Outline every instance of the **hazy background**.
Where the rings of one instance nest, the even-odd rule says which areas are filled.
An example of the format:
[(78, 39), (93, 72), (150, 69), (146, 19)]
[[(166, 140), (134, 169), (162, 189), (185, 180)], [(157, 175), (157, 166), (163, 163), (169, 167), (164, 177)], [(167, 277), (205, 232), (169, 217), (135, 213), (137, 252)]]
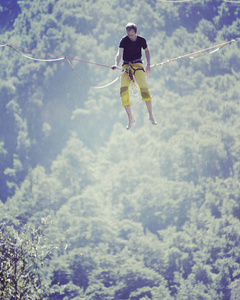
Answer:
[[(153, 68), (147, 80), (152, 96), (154, 116), (158, 122), (157, 127), (150, 124), (145, 106), (140, 97), (131, 96), (132, 108), (136, 123), (129, 132), (125, 130), (127, 119), (119, 97), (120, 80), (105, 89), (93, 90), (79, 81), (65, 60), (57, 62), (38, 62), (26, 59), (8, 47), (0, 47), (0, 181), (1, 219), (20, 227), (28, 223), (39, 224), (42, 217), (52, 221), (49, 230), (49, 240), (64, 236), (68, 251), (51, 259), (45, 274), (48, 285), (56, 289), (50, 299), (210, 299), (229, 299), (236, 291), (240, 274), (240, 183), (239, 96), (240, 42), (236, 41), (215, 53), (194, 59), (186, 58)], [(125, 26), (129, 21), (138, 24), (138, 34), (144, 36), (147, 40), (153, 64), (238, 38), (240, 29), (240, 4), (216, 0), (198, 0), (182, 3), (168, 3), (158, 0), (141, 0), (127, 1), (111, 0), (93, 1), (69, 0), (21, 1), (5, 0), (0, 6), (0, 42), (111, 66), (114, 62), (120, 39), (125, 35)], [(119, 75), (119, 71), (71, 60), (80, 78), (89, 85), (100, 86), (110, 82)], [(55, 57), (16, 48), (24, 53), (35, 58), (49, 59)]]

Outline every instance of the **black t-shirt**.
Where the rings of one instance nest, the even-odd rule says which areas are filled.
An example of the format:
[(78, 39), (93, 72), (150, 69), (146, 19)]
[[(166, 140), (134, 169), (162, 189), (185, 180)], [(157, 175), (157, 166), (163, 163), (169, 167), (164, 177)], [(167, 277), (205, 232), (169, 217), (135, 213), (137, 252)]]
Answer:
[(143, 47), (144, 51), (147, 47), (147, 44), (145, 39), (143, 37), (139, 36), (138, 35), (136, 41), (131, 41), (129, 37), (128, 36), (124, 36), (120, 42), (119, 47), (124, 49), (123, 54), (123, 60), (129, 62), (131, 62), (139, 59), (140, 61), (142, 54), (141, 48), (142, 49)]

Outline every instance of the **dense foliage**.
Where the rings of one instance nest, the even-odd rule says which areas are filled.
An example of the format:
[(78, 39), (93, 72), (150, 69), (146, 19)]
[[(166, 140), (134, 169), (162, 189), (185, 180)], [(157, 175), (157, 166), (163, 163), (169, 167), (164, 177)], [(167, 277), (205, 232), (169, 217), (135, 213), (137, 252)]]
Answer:
[(1, 261), (0, 278), (0, 299), (9, 299), (16, 300), (27, 299), (31, 300), (36, 299), (41, 299), (49, 294), (48, 288), (43, 283), (44, 282), (43, 278), (40, 278), (40, 270), (42, 270), (47, 259), (51, 257), (55, 249), (60, 248), (55, 245), (51, 246), (44, 240), (43, 230), (46, 225), (43, 224), (44, 219), (40, 227), (36, 228), (32, 226), (26, 225), (19, 229), (19, 231), (15, 230), (13, 226), (6, 225), (5, 223), (1, 223), (0, 232), (0, 257)]
[[(159, 126), (152, 126), (147, 117), (146, 107), (139, 97), (132, 97), (132, 109), (137, 124), (129, 131), (124, 130), (127, 120), (119, 98), (119, 82), (104, 89), (94, 90), (81, 83), (73, 73), (66, 60), (55, 62), (39, 62), (26, 59), (7, 46), (0, 48), (0, 136), (1, 234), (1, 275), (1, 285), (5, 287), (5, 299), (14, 299), (14, 276), (3, 271), (11, 265), (11, 253), (23, 253), (22, 259), (25, 265), (31, 265), (31, 252), (25, 252), (35, 244), (24, 228), (33, 224), (37, 229), (44, 217), (51, 220), (44, 235), (46, 246), (64, 238), (63, 249), (46, 258), (48, 263), (43, 267), (37, 257), (35, 262), (39, 268), (26, 276), (33, 299), (41, 299), (44, 290), (38, 290), (42, 283), (49, 292), (45, 299), (110, 299), (219, 300), (238, 299), (240, 292), (240, 147), (239, 98), (240, 42), (233, 43), (212, 54), (193, 59), (187, 58), (152, 68), (148, 81), (153, 100), (153, 111)], [(238, 38), (240, 30), (240, 4), (217, 0), (196, 0), (182, 3), (153, 0), (144, 1), (94, 0), (85, 1), (75, 0), (31, 0), (17, 1), (9, 0), (0, 5), (0, 42), (112, 66), (120, 39), (125, 33), (125, 25), (130, 21), (137, 23), (139, 34), (147, 39), (153, 64)], [(87, 84), (96, 86), (108, 83), (119, 75), (118, 71), (73, 60), (74, 69)], [(53, 58), (38, 52), (18, 50), (28, 55), (45, 59)], [(15, 243), (21, 231), (21, 240)], [(20, 243), (26, 240), (26, 246)]]

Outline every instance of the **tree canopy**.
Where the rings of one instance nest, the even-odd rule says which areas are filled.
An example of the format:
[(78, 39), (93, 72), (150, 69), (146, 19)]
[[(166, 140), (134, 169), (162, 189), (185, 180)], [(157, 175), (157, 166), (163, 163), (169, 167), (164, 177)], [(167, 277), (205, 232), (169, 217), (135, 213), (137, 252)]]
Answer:
[[(29, 299), (21, 293), (25, 286), (32, 294), (32, 299), (83, 299), (88, 300), (109, 299), (219, 300), (238, 299), (240, 288), (240, 171), (239, 100), (240, 41), (233, 41), (214, 53), (195, 58), (186, 57), (152, 68), (147, 80), (152, 97), (154, 115), (159, 125), (153, 126), (148, 120), (146, 108), (140, 97), (131, 95), (132, 109), (136, 122), (129, 132), (125, 130), (126, 117), (119, 96), (119, 81), (104, 89), (92, 89), (88, 87), (106, 85), (122, 73), (83, 61), (113, 66), (120, 40), (125, 34), (125, 25), (131, 21), (138, 25), (138, 34), (145, 37), (151, 54), (151, 63), (156, 64), (239, 38), (240, 24), (240, 3), (210, 0), (181, 1), (139, 0), (130, 1), (108, 0), (71, 1), (63, 0), (31, 0), (17, 1), (9, 0), (0, 5), (0, 43), (14, 45), (22, 53), (38, 59), (52, 59), (47, 53), (78, 59), (71, 61), (77, 74), (87, 85), (80, 82), (66, 61), (46, 62), (29, 60), (6, 46), (0, 48), (0, 158), (1, 211), (0, 226), (1, 283), (6, 299), (17, 299), (17, 292), (22, 299)], [(43, 258), (36, 254), (37, 232), (45, 218), (50, 220), (40, 247), (62, 243), (57, 251)], [(17, 257), (20, 275), (16, 275), (10, 267), (13, 254)], [(37, 230), (31, 235), (26, 229), (32, 226)], [(48, 296), (42, 286), (49, 290)]]

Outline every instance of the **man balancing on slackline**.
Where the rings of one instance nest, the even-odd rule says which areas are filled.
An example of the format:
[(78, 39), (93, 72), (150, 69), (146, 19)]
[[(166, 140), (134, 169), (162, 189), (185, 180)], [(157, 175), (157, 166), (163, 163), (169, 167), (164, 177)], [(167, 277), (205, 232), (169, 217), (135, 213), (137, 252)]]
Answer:
[[(148, 88), (145, 75), (150, 73), (150, 53), (145, 39), (137, 34), (137, 26), (133, 23), (128, 23), (126, 26), (127, 35), (121, 39), (118, 52), (115, 59), (115, 65), (111, 67), (113, 70), (116, 69), (122, 57), (123, 57), (123, 69), (126, 70), (121, 77), (121, 83), (120, 94), (122, 105), (125, 109), (128, 117), (128, 124), (126, 128), (128, 131), (135, 121), (132, 115), (131, 108), (131, 104), (129, 94), (129, 90), (130, 82), (134, 76), (139, 86), (141, 93), (142, 100), (145, 101), (148, 111), (149, 115), (149, 119), (153, 125), (157, 125), (152, 113), (152, 105), (150, 92)], [(143, 64), (141, 59), (142, 55), (142, 47), (145, 51), (145, 53), (147, 64), (144, 71)]]

